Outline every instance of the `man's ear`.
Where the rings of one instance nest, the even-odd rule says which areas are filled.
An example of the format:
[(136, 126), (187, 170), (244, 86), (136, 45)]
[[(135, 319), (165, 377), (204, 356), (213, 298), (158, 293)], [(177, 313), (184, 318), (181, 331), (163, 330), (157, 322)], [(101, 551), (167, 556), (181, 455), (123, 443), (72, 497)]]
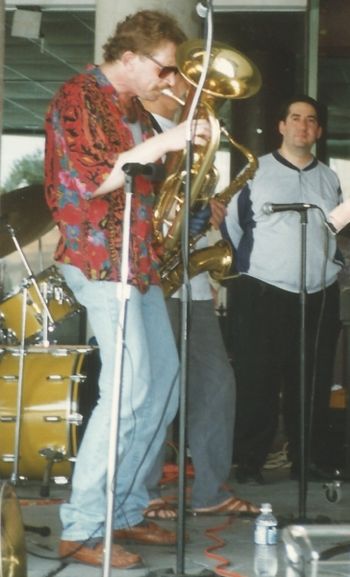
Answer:
[(282, 120), (280, 120), (278, 124), (278, 129), (279, 133), (283, 136), (285, 132), (285, 122)]
[(122, 55), (120, 59), (124, 65), (124, 66), (128, 66), (133, 63), (133, 62), (137, 56), (134, 52), (130, 51), (125, 51)]
[(322, 131), (322, 126), (319, 126), (317, 132), (316, 139), (319, 140), (321, 138), (323, 130)]

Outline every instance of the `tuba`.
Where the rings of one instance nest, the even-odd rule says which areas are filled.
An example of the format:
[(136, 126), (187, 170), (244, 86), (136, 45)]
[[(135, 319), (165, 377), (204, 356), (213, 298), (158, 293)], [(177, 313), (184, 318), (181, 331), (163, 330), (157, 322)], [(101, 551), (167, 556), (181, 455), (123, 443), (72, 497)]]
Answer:
[[(193, 146), (193, 156), (191, 166), (190, 209), (195, 210), (206, 206), (213, 195), (218, 181), (218, 174), (214, 164), (215, 155), (218, 149), (222, 134), (228, 139), (230, 144), (241, 152), (248, 161), (246, 168), (220, 193), (214, 196), (227, 206), (233, 195), (256, 173), (257, 160), (251, 152), (233, 139), (217, 117), (217, 108), (226, 99), (243, 99), (252, 96), (260, 89), (261, 83), (260, 73), (253, 63), (241, 53), (222, 43), (214, 43), (211, 49), (210, 65), (197, 109), (197, 117), (207, 118), (211, 128), (211, 140), (204, 146)], [(153, 215), (153, 227), (155, 241), (161, 255), (161, 264), (160, 271), (163, 290), (166, 296), (170, 296), (180, 287), (183, 269), (181, 251), (181, 233), (183, 227), (186, 177), (186, 150), (169, 153), (166, 162), (166, 170), (167, 176), (158, 193)], [(202, 70), (205, 48), (202, 40), (186, 41), (177, 49), (177, 65), (180, 73), (190, 86), (189, 94), (183, 106), (180, 122), (186, 120)], [(233, 257), (229, 243), (220, 241), (215, 245), (199, 251), (193, 250), (190, 255), (189, 268), (190, 279), (206, 269), (217, 280), (221, 280), (228, 275), (232, 265)], [(198, 240), (198, 235), (190, 239), (190, 251)]]

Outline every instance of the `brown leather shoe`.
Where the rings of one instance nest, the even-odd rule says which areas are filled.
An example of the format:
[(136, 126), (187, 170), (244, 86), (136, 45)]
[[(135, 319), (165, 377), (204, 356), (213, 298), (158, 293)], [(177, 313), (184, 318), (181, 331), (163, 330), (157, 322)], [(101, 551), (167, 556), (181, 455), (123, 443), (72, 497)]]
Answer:
[(146, 522), (144, 521), (138, 525), (128, 528), (113, 530), (113, 541), (126, 540), (145, 545), (171, 545), (176, 544), (176, 532), (162, 528), (154, 522)]
[[(71, 541), (61, 540), (59, 547), (59, 555), (62, 557), (69, 557), (84, 564), (93, 565), (102, 565), (104, 556), (104, 542), (98, 542), (92, 546), (87, 546), (78, 541)], [(113, 544), (111, 548), (111, 567), (127, 569), (142, 565), (142, 558), (138, 555), (133, 553), (127, 552), (121, 545)]]

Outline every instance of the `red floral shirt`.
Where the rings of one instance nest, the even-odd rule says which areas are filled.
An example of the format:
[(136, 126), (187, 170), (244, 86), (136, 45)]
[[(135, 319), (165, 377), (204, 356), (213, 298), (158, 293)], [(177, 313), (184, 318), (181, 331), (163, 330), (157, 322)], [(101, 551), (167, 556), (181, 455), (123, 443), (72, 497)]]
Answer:
[[(47, 201), (60, 232), (60, 238), (55, 254), (55, 260), (80, 268), (88, 279), (120, 281), (123, 217), (125, 205), (124, 188), (93, 198), (93, 193), (109, 175), (119, 154), (135, 145), (129, 123), (137, 121), (140, 125), (143, 140), (154, 135), (147, 115), (136, 98), (125, 104), (120, 101), (117, 93), (98, 67), (89, 67), (86, 73), (78, 75), (63, 85), (51, 103), (46, 118), (45, 192)], [(141, 176), (134, 178), (134, 190), (132, 195), (129, 252), (129, 282), (145, 292), (150, 284), (159, 284), (158, 261), (152, 242), (152, 223), (154, 199), (153, 183)]]

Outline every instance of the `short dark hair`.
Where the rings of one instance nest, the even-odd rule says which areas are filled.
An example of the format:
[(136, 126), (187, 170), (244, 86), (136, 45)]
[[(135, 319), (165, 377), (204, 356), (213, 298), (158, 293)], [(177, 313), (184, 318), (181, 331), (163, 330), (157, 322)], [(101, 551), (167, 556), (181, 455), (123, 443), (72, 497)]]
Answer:
[(324, 126), (326, 118), (326, 111), (324, 106), (319, 102), (315, 99), (311, 97), (306, 94), (300, 94), (289, 98), (283, 102), (280, 108), (278, 117), (278, 121), (285, 121), (289, 113), (290, 107), (293, 104), (297, 102), (303, 102), (308, 104), (312, 106), (315, 110), (319, 126)]
[(179, 45), (187, 39), (185, 34), (179, 26), (175, 18), (169, 14), (159, 11), (147, 10), (143, 10), (129, 16), (123, 21), (117, 24), (114, 35), (109, 38), (103, 47), (104, 53), (104, 58), (106, 62), (112, 62), (120, 58), (124, 52), (129, 50), (135, 53), (142, 54), (151, 53), (153, 49), (165, 42), (169, 41)]

